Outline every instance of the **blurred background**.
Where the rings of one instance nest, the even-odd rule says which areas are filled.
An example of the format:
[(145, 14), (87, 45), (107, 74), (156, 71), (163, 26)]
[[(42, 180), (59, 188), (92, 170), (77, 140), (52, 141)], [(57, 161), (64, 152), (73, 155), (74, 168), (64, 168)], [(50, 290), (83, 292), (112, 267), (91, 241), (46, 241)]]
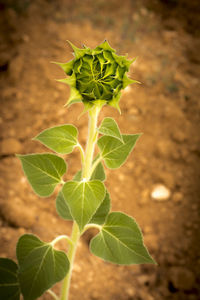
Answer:
[[(77, 118), (82, 110), (81, 104), (76, 104), (68, 109), (63, 107), (69, 95), (69, 88), (53, 79), (65, 77), (62, 71), (50, 61), (66, 62), (72, 58), (71, 50), (65, 40), (69, 40), (80, 48), (83, 44), (94, 48), (106, 38), (121, 56), (128, 53), (128, 58), (139, 57), (130, 70), (130, 77), (140, 81), (142, 85), (133, 85), (125, 90), (120, 103), (122, 114), (109, 107), (104, 108), (100, 116), (100, 121), (106, 116), (115, 117), (123, 133), (143, 133), (135, 149), (123, 167), (116, 171), (107, 170), (107, 187), (112, 197), (112, 210), (116, 211), (121, 210), (135, 218), (143, 231), (145, 243), (158, 265), (118, 266), (103, 262), (89, 253), (89, 242), (96, 232), (92, 231), (87, 232), (80, 241), (72, 279), (71, 300), (192, 300), (200, 300), (200, 247), (199, 243), (200, 185), (200, 140), (199, 129), (200, 111), (199, 90), (200, 58), (200, 38), (199, 34), (200, 8), (199, 1), (175, 0), (109, 0), (34, 0), (0, 0), (0, 128), (0, 252), (0, 256), (15, 258), (15, 245), (20, 235), (27, 232), (36, 234), (45, 241), (50, 241), (59, 234), (70, 234), (71, 225), (58, 217), (55, 208), (56, 191), (52, 197), (39, 199), (32, 191), (25, 178), (15, 153), (33, 153), (46, 151), (45, 147), (31, 139), (42, 130), (60, 124), (71, 123), (77, 126), (80, 132), (80, 141), (85, 144), (87, 133), (87, 115)], [(68, 169), (66, 179), (70, 179), (80, 166), (79, 155), (76, 151), (67, 157)], [(47, 294), (40, 299), (52, 299)], [(59, 285), (53, 288), (58, 293)]]

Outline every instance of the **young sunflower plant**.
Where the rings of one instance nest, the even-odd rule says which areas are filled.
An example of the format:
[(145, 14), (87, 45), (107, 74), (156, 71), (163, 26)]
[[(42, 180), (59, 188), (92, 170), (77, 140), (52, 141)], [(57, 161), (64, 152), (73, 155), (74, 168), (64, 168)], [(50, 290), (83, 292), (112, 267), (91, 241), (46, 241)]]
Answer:
[[(0, 299), (9, 300), (19, 300), (22, 293), (24, 300), (34, 300), (40, 297), (43, 293), (48, 292), (55, 300), (68, 300), (70, 283), (74, 259), (78, 242), (83, 233), (90, 228), (97, 228), (100, 232), (90, 241), (90, 251), (95, 255), (108, 262), (124, 265), (150, 263), (155, 263), (144, 244), (141, 230), (133, 218), (121, 212), (111, 211), (111, 201), (109, 193), (104, 182), (106, 178), (104, 167), (111, 169), (116, 169), (123, 165), (136, 144), (140, 134), (122, 134), (115, 120), (108, 117), (104, 118), (101, 124), (98, 124), (98, 116), (103, 106), (108, 105), (112, 106), (120, 111), (119, 104), (121, 93), (129, 84), (138, 82), (127, 77), (127, 73), (134, 60), (129, 60), (124, 56), (118, 56), (113, 48), (105, 41), (94, 49), (86, 47), (79, 49), (70, 43), (74, 53), (74, 59), (66, 63), (58, 63), (68, 77), (59, 81), (66, 83), (70, 86), (70, 96), (66, 105), (68, 106), (78, 102), (82, 102), (89, 118), (88, 133), (86, 149), (79, 143), (78, 130), (74, 125), (66, 124), (46, 129), (33, 139), (40, 142), (55, 153), (50, 153), (18, 155), (22, 164), (23, 170), (34, 192), (41, 197), (49, 197), (54, 191), (56, 186), (60, 187), (56, 200), (56, 209), (59, 216), (67, 221), (73, 222), (73, 226), (71, 236), (63, 235), (59, 236), (50, 242), (41, 241), (38, 237), (32, 234), (25, 234), (20, 237), (16, 249), (17, 263), (7, 258), (0, 258)], [(63, 177), (67, 170), (67, 164), (62, 156), (71, 153), (76, 148), (80, 149), (81, 161), (81, 168), (70, 181), (64, 182)], [(55, 249), (55, 244), (63, 239), (68, 242), (68, 249), (67, 253)], [(62, 286), (60, 295), (56, 295), (51, 289), (53, 285), (62, 280)], [(96, 145), (99, 152), (94, 156)]]

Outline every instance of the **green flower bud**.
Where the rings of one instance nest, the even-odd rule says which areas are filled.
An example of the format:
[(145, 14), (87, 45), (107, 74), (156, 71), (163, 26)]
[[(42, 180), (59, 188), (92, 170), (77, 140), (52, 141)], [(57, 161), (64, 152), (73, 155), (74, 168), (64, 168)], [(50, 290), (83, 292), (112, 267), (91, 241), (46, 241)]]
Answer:
[(94, 49), (89, 48), (84, 46), (84, 49), (79, 49), (69, 42), (74, 52), (75, 58), (67, 63), (56, 63), (62, 67), (62, 68), (68, 77), (59, 81), (63, 82), (69, 85), (71, 89), (70, 92), (70, 96), (66, 105), (70, 105), (79, 102), (83, 102), (86, 111), (94, 105), (98, 105), (102, 106), (105, 104), (111, 105), (119, 110), (119, 102), (121, 94), (121, 90), (126, 88), (129, 84), (138, 82), (127, 77), (126, 73), (129, 71), (130, 65), (136, 60), (129, 60), (124, 56), (118, 56), (115, 50), (111, 48), (107, 41), (105, 41)]

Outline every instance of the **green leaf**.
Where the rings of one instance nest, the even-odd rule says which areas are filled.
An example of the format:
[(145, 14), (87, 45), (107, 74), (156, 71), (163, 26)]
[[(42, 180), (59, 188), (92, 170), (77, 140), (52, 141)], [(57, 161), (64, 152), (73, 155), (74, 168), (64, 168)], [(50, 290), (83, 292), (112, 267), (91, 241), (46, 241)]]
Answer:
[(61, 178), (66, 171), (66, 163), (62, 158), (57, 156), (53, 154), (46, 153), (44, 154), (18, 155), (21, 161), (24, 172), (29, 182), (36, 194), (42, 197), (50, 196), (53, 192), (57, 184), (61, 183)]
[(35, 236), (30, 234), (24, 234), (19, 240), (17, 246), (17, 256), (19, 264), (19, 279), (22, 293), (25, 300), (33, 300), (41, 296), (44, 292), (50, 288), (57, 282), (61, 281), (66, 275), (69, 269), (69, 260), (64, 252), (55, 250), (50, 243), (45, 243)]
[(9, 259), (5, 258), (0, 258), (0, 299), (5, 300), (19, 300), (20, 298), (20, 290), (18, 276), (18, 268), (17, 264), (13, 261)]
[(122, 135), (124, 143), (121, 142), (117, 139), (112, 137), (106, 136), (101, 137), (98, 141), (97, 143), (99, 148), (101, 152), (101, 156), (103, 159), (107, 167), (111, 169), (115, 169), (118, 168), (125, 162), (136, 143), (137, 140), (140, 136), (140, 134), (135, 134), (133, 135)]
[(156, 263), (149, 254), (146, 248), (143, 243), (142, 234), (140, 229), (134, 219), (121, 212), (113, 212), (108, 215), (106, 222), (102, 228), (99, 234), (92, 239), (90, 245), (90, 249), (93, 254), (107, 261), (118, 264), (128, 265), (132, 264), (151, 263)]
[(90, 180), (96, 180), (94, 179), (98, 180), (103, 181), (107, 178), (106, 177), (103, 165), (100, 161), (99, 163), (96, 167), (91, 176)]
[(98, 180), (94, 180), (86, 182), (82, 181), (80, 182), (74, 181), (70, 181), (65, 183), (62, 190), (63, 195), (65, 199), (70, 210), (72, 216), (79, 226), (81, 232), (84, 227), (90, 221), (92, 217), (95, 213), (103, 200), (105, 196), (105, 188), (102, 182)]
[(43, 131), (38, 135), (34, 138), (34, 139), (39, 141), (46, 146), (52, 150), (58, 153), (63, 154), (67, 154), (71, 153), (78, 143), (77, 137), (78, 135), (78, 131), (76, 127), (72, 125), (60, 125), (62, 126), (58, 126), (51, 128), (47, 129)]
[(73, 180), (74, 181), (81, 181), (82, 175), (82, 170), (80, 170), (74, 175)]
[(108, 192), (106, 190), (106, 194), (105, 197), (103, 201), (92, 218), (90, 221), (91, 225), (92, 223), (97, 224), (99, 224), (100, 225), (104, 223), (107, 216), (110, 210), (110, 196)]
[[(103, 224), (110, 210), (110, 197), (108, 192), (106, 192), (104, 199), (90, 221), (90, 223), (101, 224)], [(69, 207), (63, 195), (62, 191), (60, 191), (57, 197), (56, 202), (56, 209), (60, 217), (61, 217), (66, 220), (73, 220)]]
[(56, 199), (56, 208), (58, 215), (62, 218), (66, 220), (73, 220), (73, 218), (70, 212), (69, 207), (63, 195), (62, 190), (58, 193), (58, 195)]
[(106, 117), (102, 122), (99, 128), (98, 129), (99, 132), (104, 135), (113, 137), (119, 139), (123, 144), (123, 139), (119, 129), (118, 125), (114, 119), (109, 117)]

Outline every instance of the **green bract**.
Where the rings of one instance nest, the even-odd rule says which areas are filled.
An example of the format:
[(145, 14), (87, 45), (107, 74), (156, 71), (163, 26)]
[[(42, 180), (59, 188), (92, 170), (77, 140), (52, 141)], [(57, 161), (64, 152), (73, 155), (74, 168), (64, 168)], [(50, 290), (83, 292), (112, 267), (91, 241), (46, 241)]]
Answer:
[(111, 48), (107, 41), (105, 41), (93, 50), (87, 47), (80, 49), (76, 47), (70, 42), (69, 42), (74, 52), (75, 58), (67, 63), (58, 63), (62, 68), (68, 77), (59, 81), (63, 82), (69, 85), (71, 89), (70, 96), (66, 105), (70, 105), (77, 102), (83, 102), (86, 110), (96, 104), (101, 106), (105, 104), (111, 105), (119, 110), (119, 102), (121, 94), (121, 90), (127, 87), (128, 84), (138, 82), (127, 77), (127, 73), (129, 70), (130, 66), (136, 59), (129, 60), (124, 56), (117, 55), (115, 50)]

